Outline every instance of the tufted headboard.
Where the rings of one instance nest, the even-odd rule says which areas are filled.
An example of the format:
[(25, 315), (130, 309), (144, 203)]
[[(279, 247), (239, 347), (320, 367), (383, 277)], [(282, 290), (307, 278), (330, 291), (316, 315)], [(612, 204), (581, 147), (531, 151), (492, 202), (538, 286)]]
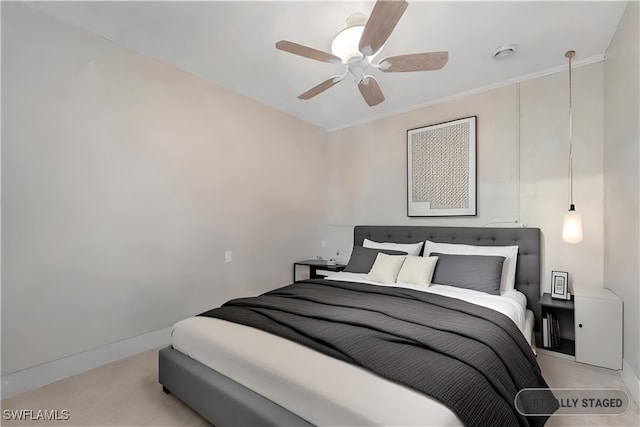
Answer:
[(429, 240), (442, 243), (453, 243), (484, 246), (519, 246), (516, 269), (515, 288), (527, 296), (527, 307), (534, 312), (535, 320), (535, 330), (540, 332), (541, 320), (541, 308), (539, 304), (540, 295), (541, 263), (541, 245), (540, 230), (536, 228), (443, 227), (431, 226), (377, 226), (362, 225), (354, 227), (354, 245), (362, 245), (365, 238), (380, 242), (413, 243)]

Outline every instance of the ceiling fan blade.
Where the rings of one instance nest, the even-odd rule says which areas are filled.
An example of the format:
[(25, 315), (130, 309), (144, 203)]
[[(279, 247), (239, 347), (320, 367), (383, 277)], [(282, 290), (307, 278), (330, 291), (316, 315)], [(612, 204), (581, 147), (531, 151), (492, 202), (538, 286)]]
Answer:
[(324, 81), (317, 85), (313, 87), (304, 93), (298, 96), (298, 99), (307, 100), (313, 97), (330, 88), (342, 80), (342, 76), (334, 76), (329, 79)]
[(364, 76), (365, 78), (358, 83), (358, 87), (363, 97), (369, 106), (374, 106), (379, 104), (385, 100), (384, 96), (377, 81), (371, 76)]
[(408, 5), (405, 0), (378, 0), (375, 5), (367, 22), (363, 31), (359, 44), (359, 50), (363, 55), (368, 56), (372, 55), (378, 51), (386, 41), (402, 16)]
[(440, 70), (448, 61), (448, 52), (428, 52), (430, 53), (407, 54), (386, 58), (380, 61), (379, 66), (379, 70), (386, 72), (406, 72), (421, 71)]
[(283, 51), (322, 62), (325, 62), (341, 64), (342, 62), (341, 58), (326, 52), (285, 40), (281, 40), (276, 43), (276, 48)]

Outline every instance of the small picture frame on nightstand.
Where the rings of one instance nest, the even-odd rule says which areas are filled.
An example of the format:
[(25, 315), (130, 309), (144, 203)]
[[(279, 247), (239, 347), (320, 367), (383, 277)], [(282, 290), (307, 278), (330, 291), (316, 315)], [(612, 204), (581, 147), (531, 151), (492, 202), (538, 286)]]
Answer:
[(568, 291), (568, 272), (558, 271), (552, 271), (551, 284), (551, 297), (555, 299), (567, 300), (570, 299), (570, 295)]

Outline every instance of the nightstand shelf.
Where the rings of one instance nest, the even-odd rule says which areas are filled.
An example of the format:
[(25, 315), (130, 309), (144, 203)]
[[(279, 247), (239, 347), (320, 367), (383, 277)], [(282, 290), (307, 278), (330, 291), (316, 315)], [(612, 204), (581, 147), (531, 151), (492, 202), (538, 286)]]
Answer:
[(554, 352), (570, 356), (575, 356), (574, 322), (575, 316), (575, 306), (573, 300), (563, 300), (553, 299), (549, 293), (544, 293), (539, 301), (542, 311), (542, 319), (546, 319), (547, 313), (551, 313), (554, 317), (558, 319), (560, 324), (559, 345), (555, 348), (543, 346), (543, 339), (542, 337), (543, 331), (537, 339), (537, 345), (540, 349), (551, 352)]
[(343, 270), (347, 266), (342, 264), (329, 264), (327, 260), (315, 259), (311, 259), (309, 260), (305, 260), (294, 262), (293, 267), (293, 277), (294, 283), (296, 280), (296, 266), (307, 266), (309, 269), (309, 278), (312, 279), (327, 277), (323, 272), (339, 272)]
[(544, 348), (547, 350), (553, 351), (564, 354), (572, 356), (575, 356), (575, 341), (566, 338), (562, 338), (561, 340), (558, 348)]

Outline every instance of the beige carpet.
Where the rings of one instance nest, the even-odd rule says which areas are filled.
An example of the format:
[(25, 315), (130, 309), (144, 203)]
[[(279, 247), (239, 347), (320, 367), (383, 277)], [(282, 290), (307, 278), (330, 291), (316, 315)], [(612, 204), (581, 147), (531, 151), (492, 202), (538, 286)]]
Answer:
[[(538, 355), (538, 361), (546, 381), (553, 388), (603, 388), (622, 389), (628, 392), (617, 371), (606, 369), (545, 355)], [(634, 401), (630, 398), (630, 407), (628, 412), (621, 416), (584, 417), (572, 416), (561, 416), (551, 417), (545, 425), (546, 427), (565, 426), (622, 426), (635, 427), (640, 426), (640, 414)]]
[[(212, 425), (172, 395), (164, 393), (158, 381), (158, 350), (152, 350), (103, 366), (87, 372), (2, 401), (2, 426), (26, 426), (30, 425), (45, 426), (210, 426)], [(60, 411), (67, 410), (69, 416), (67, 421), (42, 422), (5, 420), (6, 409), (58, 410), (63, 415)]]
[[(79, 426), (210, 426), (210, 424), (172, 395), (166, 395), (157, 381), (157, 349), (140, 354), (2, 401), (3, 418), (0, 423), (4, 426), (50, 425)], [(625, 388), (617, 372), (581, 364), (545, 355), (539, 355), (538, 359), (544, 375), (551, 387), (580, 387)], [(640, 426), (639, 410), (635, 405), (623, 416), (595, 417), (552, 417), (546, 425), (551, 426)], [(50, 410), (58, 410), (59, 415), (64, 416), (63, 410), (68, 411), (69, 420), (63, 421), (29, 422), (4, 419), (5, 411), (13, 409)]]

